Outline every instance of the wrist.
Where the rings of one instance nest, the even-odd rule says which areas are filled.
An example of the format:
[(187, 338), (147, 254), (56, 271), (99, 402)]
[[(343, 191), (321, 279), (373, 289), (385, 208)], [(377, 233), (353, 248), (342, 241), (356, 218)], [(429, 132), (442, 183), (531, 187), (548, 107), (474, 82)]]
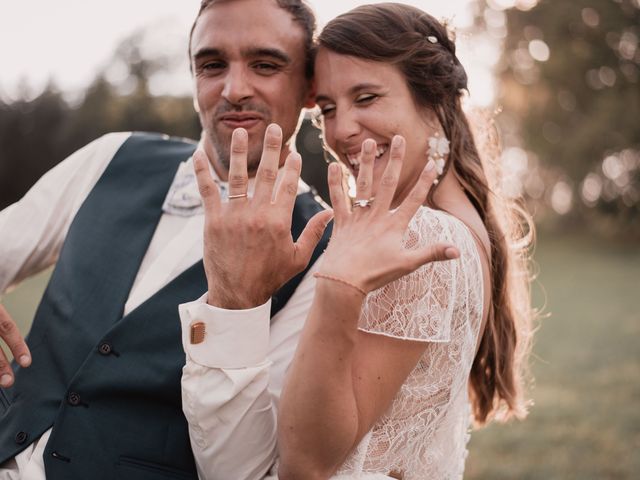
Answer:
[(239, 295), (233, 292), (229, 292), (215, 288), (210, 287), (208, 291), (206, 303), (214, 307), (229, 310), (246, 310), (258, 307), (266, 303), (271, 297), (270, 295), (251, 295), (247, 292), (243, 292)]
[[(343, 286), (351, 288), (359, 293), (364, 297), (366, 297), (367, 293), (364, 289), (357, 284), (347, 279), (341, 277), (329, 274), (322, 272), (316, 272), (313, 276), (318, 279), (325, 280), (331, 282), (335, 282), (343, 285)], [(336, 288), (336, 286), (333, 287)]]
[(326, 275), (321, 272), (317, 272), (314, 276), (316, 279), (316, 284), (315, 297), (328, 305), (340, 305), (351, 306), (361, 308), (363, 302), (366, 297), (366, 293), (363, 289), (347, 280), (331, 275)]

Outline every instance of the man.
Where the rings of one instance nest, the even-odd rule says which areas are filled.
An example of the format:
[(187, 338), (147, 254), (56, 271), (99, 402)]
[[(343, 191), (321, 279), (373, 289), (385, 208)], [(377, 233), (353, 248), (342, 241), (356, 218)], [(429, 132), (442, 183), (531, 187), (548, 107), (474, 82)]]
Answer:
[[(243, 429), (251, 417), (230, 407), (218, 409), (217, 417), (198, 423), (198, 376), (201, 370), (220, 368), (228, 378), (207, 401), (226, 401), (248, 386), (242, 382), (249, 370), (252, 384), (262, 391), (266, 382), (277, 397), (282, 377), (311, 299), (313, 280), (308, 273), (277, 289), (323, 249), (312, 250), (329, 218), (323, 213), (315, 217), (301, 234), (306, 221), (321, 209), (301, 183), (291, 191), (300, 163), (294, 156), (278, 175), (292, 144), (302, 107), (312, 105), (311, 79), (313, 16), (299, 0), (205, 0), (193, 26), (190, 49), (196, 104), (204, 130), (197, 157), (208, 160), (222, 194), (230, 199), (220, 207), (220, 225), (239, 218), (253, 235), (235, 236), (229, 229), (218, 237), (222, 243), (206, 243), (208, 261), (201, 263), (205, 222), (192, 168), (193, 144), (161, 136), (110, 134), (81, 149), (43, 177), (21, 201), (0, 212), (0, 291), (58, 261), (25, 346), (6, 310), (0, 309), (0, 335), (20, 365), (10, 369), (3, 354), (0, 362), (0, 479), (128, 479), (197, 478), (189, 437), (197, 457), (216, 451), (216, 460), (206, 459), (216, 478), (261, 478), (270, 468), (268, 456), (243, 466), (241, 471), (225, 469), (238, 458), (252, 459), (252, 437)], [(186, 357), (181, 347), (177, 306), (206, 292), (202, 300), (183, 307), (183, 342), (188, 355), (183, 388), (185, 414), (192, 420), (190, 432), (181, 409), (180, 374)], [(279, 242), (279, 250), (297, 255), (295, 268), (282, 273), (270, 249)], [(244, 257), (225, 258), (224, 246), (236, 241), (249, 249)], [(229, 168), (231, 155), (245, 157), (247, 175)], [(202, 435), (216, 422), (223, 427), (214, 442)], [(266, 201), (279, 174), (282, 179), (274, 205)], [(238, 126), (240, 135), (238, 151), (229, 152), (231, 134)], [(251, 371), (268, 365), (267, 355), (273, 363), (271, 378)], [(256, 283), (270, 264), (271, 282)], [(291, 233), (283, 236), (283, 219), (290, 221), (293, 206)], [(273, 314), (270, 340), (268, 319), (262, 317), (265, 310)], [(283, 127), (269, 127), (262, 158), (263, 138), (271, 121)], [(206, 230), (216, 229), (207, 218)]]

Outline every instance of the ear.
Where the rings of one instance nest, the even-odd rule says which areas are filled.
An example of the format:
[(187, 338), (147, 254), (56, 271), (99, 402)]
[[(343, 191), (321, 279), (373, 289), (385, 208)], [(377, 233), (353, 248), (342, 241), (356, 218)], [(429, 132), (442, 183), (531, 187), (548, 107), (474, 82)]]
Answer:
[(315, 100), (317, 92), (316, 83), (315, 78), (309, 82), (308, 92), (305, 98), (304, 107), (310, 109), (316, 107), (316, 102)]

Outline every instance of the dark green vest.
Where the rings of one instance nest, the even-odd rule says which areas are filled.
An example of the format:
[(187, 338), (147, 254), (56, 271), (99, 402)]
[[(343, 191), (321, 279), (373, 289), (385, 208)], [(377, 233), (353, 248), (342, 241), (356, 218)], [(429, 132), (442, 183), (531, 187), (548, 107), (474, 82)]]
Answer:
[[(135, 134), (122, 145), (74, 218), (52, 277), (37, 311), (28, 340), (33, 358), (32, 366), (23, 370), (14, 365), (16, 380), (14, 387), (0, 391), (0, 463), (16, 455), (53, 426), (52, 433), (45, 450), (44, 461), (48, 480), (115, 480), (196, 479), (197, 475), (189, 441), (188, 426), (182, 412), (180, 380), (185, 358), (181, 343), (181, 330), (177, 305), (198, 298), (207, 288), (202, 261), (193, 265), (129, 314), (123, 316), (125, 302), (162, 213), (162, 204), (179, 165), (193, 153), (196, 144), (159, 135)], [(310, 217), (322, 208), (310, 193), (298, 196), (293, 214), (292, 233), (296, 239)], [(301, 279), (302, 273), (282, 288), (273, 299), (272, 315), (285, 305)], [(313, 262), (326, 247), (327, 233), (314, 253)]]

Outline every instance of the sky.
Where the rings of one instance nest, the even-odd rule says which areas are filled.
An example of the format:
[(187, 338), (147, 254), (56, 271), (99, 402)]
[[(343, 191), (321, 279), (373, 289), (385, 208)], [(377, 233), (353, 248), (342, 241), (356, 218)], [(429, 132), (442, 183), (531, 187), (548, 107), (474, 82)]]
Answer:
[[(166, 51), (186, 52), (187, 35), (198, 8), (200, 0), (64, 0), (55, 2), (50, 0), (0, 0), (0, 99), (10, 101), (26, 89), (36, 93), (44, 87), (49, 79), (53, 79), (58, 88), (71, 95), (87, 86), (100, 68), (104, 68), (119, 42), (138, 29), (149, 27), (150, 37), (147, 42), (154, 48)], [(458, 47), (461, 60), (469, 73), (472, 102), (479, 105), (489, 105), (493, 99), (492, 65), (497, 61), (499, 51), (494, 42), (484, 40), (471, 42), (463, 35), (459, 35)], [(460, 31), (469, 26), (472, 18), (468, 0), (403, 0), (429, 12), (437, 18), (447, 18)], [(151, 86), (153, 93), (185, 94), (190, 92), (191, 85), (186, 58), (182, 68), (177, 68), (175, 74), (158, 78)], [(375, 1), (339, 0), (310, 0), (321, 26), (335, 16), (363, 3), (379, 3)]]

